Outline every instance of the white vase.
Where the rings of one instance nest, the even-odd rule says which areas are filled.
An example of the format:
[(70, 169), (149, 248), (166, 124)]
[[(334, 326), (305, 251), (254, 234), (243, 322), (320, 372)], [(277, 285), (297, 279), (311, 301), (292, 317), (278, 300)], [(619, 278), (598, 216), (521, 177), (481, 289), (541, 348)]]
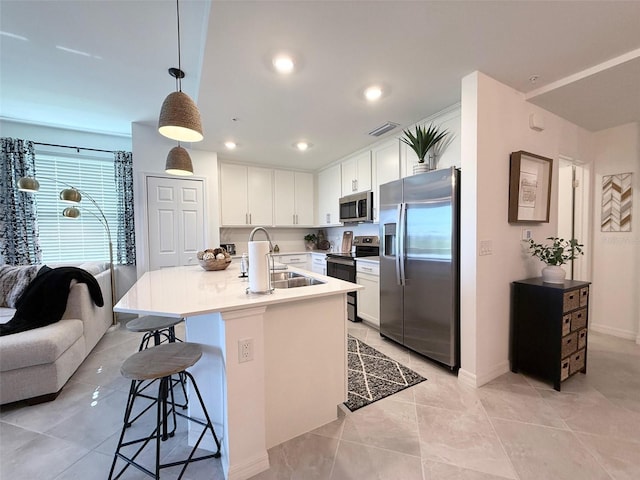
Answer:
[(565, 279), (566, 273), (562, 267), (558, 265), (548, 265), (542, 269), (542, 278), (544, 283), (563, 284)]
[(429, 166), (426, 162), (422, 162), (424, 163), (418, 163), (413, 165), (413, 175), (417, 174), (430, 171)]

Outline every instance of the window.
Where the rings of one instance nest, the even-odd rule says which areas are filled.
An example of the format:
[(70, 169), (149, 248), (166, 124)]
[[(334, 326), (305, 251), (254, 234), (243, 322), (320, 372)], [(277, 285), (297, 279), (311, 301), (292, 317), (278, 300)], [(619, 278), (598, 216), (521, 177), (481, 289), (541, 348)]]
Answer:
[[(90, 156), (81, 154), (70, 156), (59, 154), (38, 153), (35, 160), (36, 176), (40, 183), (40, 189), (36, 197), (37, 218), (43, 263), (89, 261), (109, 261), (109, 237), (106, 229), (100, 221), (103, 213), (111, 233), (111, 239), (114, 243), (114, 256), (117, 230), (117, 203), (113, 157)], [(71, 186), (77, 188), (83, 196), (80, 204), (70, 204), (59, 199), (60, 191)], [(62, 216), (62, 211), (69, 206), (76, 206), (80, 211), (80, 218), (67, 218)], [(91, 201), (89, 197), (94, 199), (99, 209)]]

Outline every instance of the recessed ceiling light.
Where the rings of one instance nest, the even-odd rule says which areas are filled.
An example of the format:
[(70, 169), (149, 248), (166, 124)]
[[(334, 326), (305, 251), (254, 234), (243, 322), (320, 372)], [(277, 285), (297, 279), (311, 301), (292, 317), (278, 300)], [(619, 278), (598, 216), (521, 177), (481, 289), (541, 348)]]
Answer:
[(224, 144), (227, 149), (231, 150), (235, 149), (237, 145), (235, 142), (231, 141), (228, 141), (224, 143)]
[(304, 141), (298, 141), (300, 142), (296, 142), (293, 146), (300, 151), (305, 151), (313, 145), (308, 142)]
[(272, 62), (274, 67), (279, 73), (286, 74), (292, 73), (294, 69), (294, 62), (292, 58), (287, 55), (281, 54), (274, 57)]
[(365, 89), (364, 94), (365, 98), (369, 101), (375, 101), (381, 98), (383, 92), (380, 86), (372, 86)]

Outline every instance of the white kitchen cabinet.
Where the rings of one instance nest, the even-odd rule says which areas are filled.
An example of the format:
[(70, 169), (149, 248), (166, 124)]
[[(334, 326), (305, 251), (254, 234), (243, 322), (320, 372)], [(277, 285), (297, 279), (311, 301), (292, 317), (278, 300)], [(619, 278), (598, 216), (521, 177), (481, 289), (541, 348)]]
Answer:
[(381, 144), (372, 149), (373, 189), (374, 193), (373, 198), (373, 219), (374, 223), (378, 223), (379, 203), (379, 186), (383, 184), (396, 180), (400, 178), (400, 144), (402, 143), (398, 138), (394, 138), (386, 142)]
[(379, 318), (380, 314), (379, 271), (379, 264), (375, 262), (357, 259), (356, 264), (356, 283), (365, 287), (357, 292), (357, 315), (364, 321), (378, 328), (380, 324)]
[(280, 170), (274, 170), (274, 204), (275, 208), (274, 212), (275, 226), (314, 226), (314, 182), (313, 175), (309, 173)]
[(326, 275), (326, 253), (317, 253), (313, 252), (311, 255), (311, 271), (322, 275)]
[(341, 167), (339, 163), (319, 172), (317, 176), (318, 185), (317, 194), (317, 224), (326, 226), (337, 225), (341, 225), (339, 218), (339, 200), (341, 196)]
[(371, 190), (372, 185), (371, 180), (371, 155), (370, 151), (365, 151), (345, 160), (341, 164), (341, 174), (342, 196), (365, 191)]
[(296, 254), (275, 254), (273, 255), (275, 262), (276, 262), (288, 265), (292, 265), (298, 268), (301, 268), (306, 270), (310, 270), (310, 264), (309, 257), (307, 253), (300, 253)]
[(273, 222), (273, 191), (272, 170), (263, 168), (221, 163), (220, 168), (220, 218), (222, 226), (237, 226), (262, 225), (271, 226)]

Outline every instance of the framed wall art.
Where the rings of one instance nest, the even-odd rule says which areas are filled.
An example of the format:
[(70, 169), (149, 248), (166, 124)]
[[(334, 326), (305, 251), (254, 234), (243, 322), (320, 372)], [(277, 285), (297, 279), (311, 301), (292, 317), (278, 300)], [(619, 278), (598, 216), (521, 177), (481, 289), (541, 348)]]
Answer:
[(510, 158), (510, 177), (509, 200), (508, 219), (509, 223), (548, 223), (549, 219), (553, 160), (542, 156), (523, 151), (512, 152)]
[(603, 175), (602, 180), (601, 232), (631, 232), (632, 194), (632, 173), (624, 173), (613, 175)]

